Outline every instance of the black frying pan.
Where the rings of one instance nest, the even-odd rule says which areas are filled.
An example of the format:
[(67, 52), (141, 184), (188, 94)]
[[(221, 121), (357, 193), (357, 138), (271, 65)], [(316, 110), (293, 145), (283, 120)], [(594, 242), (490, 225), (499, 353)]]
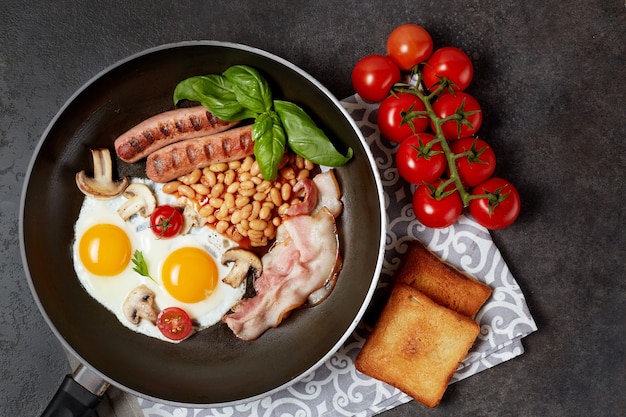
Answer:
[[(92, 380), (107, 382), (136, 395), (167, 404), (194, 407), (226, 405), (253, 399), (280, 389), (296, 381), (321, 364), (338, 349), (356, 326), (369, 302), (381, 269), (385, 236), (384, 205), (379, 177), (367, 145), (354, 122), (332, 95), (309, 75), (286, 61), (263, 51), (239, 45), (206, 41), (182, 43), (155, 48), (131, 57), (103, 71), (72, 96), (45, 131), (30, 164), (23, 191), (20, 218), (21, 249), (25, 271), (35, 299), (46, 321), (63, 345), (84, 363)], [(173, 108), (172, 93), (178, 81), (193, 75), (219, 73), (234, 64), (247, 64), (260, 70), (270, 83), (275, 97), (293, 101), (307, 110), (343, 153), (348, 146), (354, 149), (354, 159), (336, 171), (343, 193), (344, 210), (338, 222), (344, 264), (335, 289), (329, 298), (319, 306), (296, 311), (276, 329), (272, 329), (254, 342), (241, 342), (222, 324), (216, 325), (177, 345), (156, 340), (133, 332), (121, 325), (114, 316), (86, 293), (75, 275), (71, 258), (73, 227), (83, 198), (74, 181), (76, 171), (91, 169), (90, 148), (110, 147), (119, 134), (151, 115)], [(142, 162), (131, 166), (117, 161), (115, 167), (119, 175), (143, 176)], [(60, 390), (60, 395), (83, 390), (68, 379)]]

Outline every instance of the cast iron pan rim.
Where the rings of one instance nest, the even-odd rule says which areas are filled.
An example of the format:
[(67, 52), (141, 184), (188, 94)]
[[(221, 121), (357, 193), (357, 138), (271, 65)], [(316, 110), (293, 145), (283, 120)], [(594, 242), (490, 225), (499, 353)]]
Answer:
[[(345, 341), (352, 333), (360, 321), (370, 302), (377, 285), (381, 273), (385, 249), (386, 219), (382, 182), (372, 153), (359, 128), (346, 110), (331, 92), (308, 73), (286, 60), (269, 52), (256, 48), (236, 43), (208, 40), (197, 40), (170, 43), (146, 49), (122, 59), (102, 70), (86, 82), (71, 95), (47, 126), (35, 148), (27, 169), (22, 189), (20, 202), (19, 223), (20, 252), (25, 273), (31, 293), (39, 310), (49, 327), (66, 350), (76, 357), (80, 362), (105, 381), (118, 388), (139, 397), (163, 404), (180, 407), (216, 407), (236, 405), (256, 400), (268, 396), (289, 386), (304, 378), (320, 366), (342, 346)], [(28, 266), (25, 246), (24, 225), (25, 202), (30, 178), (40, 151), (53, 126), (75, 99), (99, 79), (112, 70), (140, 57), (164, 50), (186, 46), (216, 46), (243, 50), (267, 57), (287, 67), (301, 75), (312, 83), (329, 98), (345, 117), (360, 140), (372, 170), (377, 190), (379, 206), (381, 230), (376, 266), (371, 283), (363, 303), (352, 322), (343, 335), (329, 351), (306, 371), (289, 381), (267, 392), (251, 397), (223, 403), (209, 404), (190, 404), (171, 401), (153, 397), (129, 388), (108, 377), (93, 367), (78, 354), (55, 327), (45, 310), (36, 290)]]

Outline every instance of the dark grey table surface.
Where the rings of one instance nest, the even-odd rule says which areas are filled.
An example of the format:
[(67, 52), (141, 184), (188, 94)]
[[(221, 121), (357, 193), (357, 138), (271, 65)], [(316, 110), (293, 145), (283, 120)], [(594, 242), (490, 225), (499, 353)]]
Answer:
[(524, 201), (521, 216), (512, 227), (491, 234), (525, 294), (539, 331), (524, 340), (526, 352), (520, 357), (449, 387), (439, 408), (431, 411), (413, 402), (383, 414), (387, 417), (424, 415), (449, 416), (614, 416), (626, 414), (626, 288), (624, 208), (626, 161), (626, 9), (622, 1), (599, 0), (547, 1), (474, 0), (434, 1), (256, 1), (84, 1), (60, 0), (56, 2), (3, 0), (0, 4), (0, 255), (0, 416), (38, 415), (70, 368), (60, 344), (47, 328), (30, 293), (21, 263), (18, 238), (19, 199), (26, 170), (35, 146), (50, 120), (75, 90), (104, 68), (127, 56), (153, 46), (184, 40), (210, 39), (243, 43), (280, 55), (313, 75), (340, 99), (353, 94), (350, 78), (353, 63), (366, 54), (384, 52), (385, 38), (396, 25), (407, 22), (422, 24), (432, 33), (436, 46), (453, 45), (468, 51), (476, 68), (471, 91), (483, 106), (485, 120), (481, 131), (497, 152), (498, 172), (517, 185)]

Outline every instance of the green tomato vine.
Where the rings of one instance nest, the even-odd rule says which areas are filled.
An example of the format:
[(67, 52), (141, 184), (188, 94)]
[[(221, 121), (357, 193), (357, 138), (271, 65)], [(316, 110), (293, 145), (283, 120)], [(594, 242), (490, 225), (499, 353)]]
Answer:
[(422, 101), (426, 109), (425, 111), (409, 111), (404, 115), (404, 119), (408, 122), (413, 118), (420, 117), (427, 117), (431, 120), (434, 127), (434, 139), (426, 145), (425, 151), (429, 151), (435, 143), (439, 143), (442, 148), (445, 155), (449, 170), (449, 179), (442, 181), (436, 189), (433, 195), (438, 196), (445, 196), (444, 190), (450, 183), (454, 183), (455, 187), (461, 198), (464, 207), (467, 207), (472, 199), (485, 198), (492, 199), (492, 194), (472, 195), (465, 187), (462, 182), (456, 166), (456, 159), (469, 155), (470, 152), (459, 153), (457, 154), (452, 151), (443, 133), (442, 124), (451, 121), (455, 121), (459, 126), (466, 124), (472, 127), (471, 122), (466, 118), (477, 111), (466, 111), (461, 107), (456, 113), (444, 118), (439, 118), (436, 114), (432, 107), (432, 101), (446, 90), (453, 94), (452, 82), (443, 77), (437, 88), (430, 94), (424, 94), (420, 88), (421, 76), (421, 71), (418, 70), (413, 74), (417, 76), (417, 82), (414, 84), (398, 83), (392, 88), (392, 94), (400, 92), (414, 95)]

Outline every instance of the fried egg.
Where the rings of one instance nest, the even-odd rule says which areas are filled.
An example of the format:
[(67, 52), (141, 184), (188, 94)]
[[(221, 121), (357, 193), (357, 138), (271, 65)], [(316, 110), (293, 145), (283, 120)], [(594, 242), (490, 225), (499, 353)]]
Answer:
[[(125, 222), (116, 211), (127, 199), (122, 196), (107, 200), (100, 200), (86, 195), (74, 228), (75, 234), (72, 253), (76, 275), (87, 292), (116, 316), (120, 322), (130, 329), (165, 341), (174, 342), (161, 334), (155, 324), (143, 318), (138, 325), (132, 324), (123, 313), (123, 302), (131, 290), (143, 284), (150, 288), (156, 295), (155, 302), (159, 311), (169, 307), (180, 307), (189, 314), (196, 330), (202, 330), (218, 322), (245, 293), (245, 282), (236, 288), (221, 282), (233, 266), (223, 266), (220, 261), (224, 252), (238, 245), (208, 227), (192, 228), (189, 233), (168, 239), (158, 238), (149, 227), (149, 219), (136, 214)], [(156, 196), (158, 205), (167, 204), (176, 206), (175, 198), (161, 191), (161, 185), (142, 179), (132, 179), (150, 186)], [(133, 258), (138, 251), (142, 254), (150, 276), (144, 276), (134, 270)]]

